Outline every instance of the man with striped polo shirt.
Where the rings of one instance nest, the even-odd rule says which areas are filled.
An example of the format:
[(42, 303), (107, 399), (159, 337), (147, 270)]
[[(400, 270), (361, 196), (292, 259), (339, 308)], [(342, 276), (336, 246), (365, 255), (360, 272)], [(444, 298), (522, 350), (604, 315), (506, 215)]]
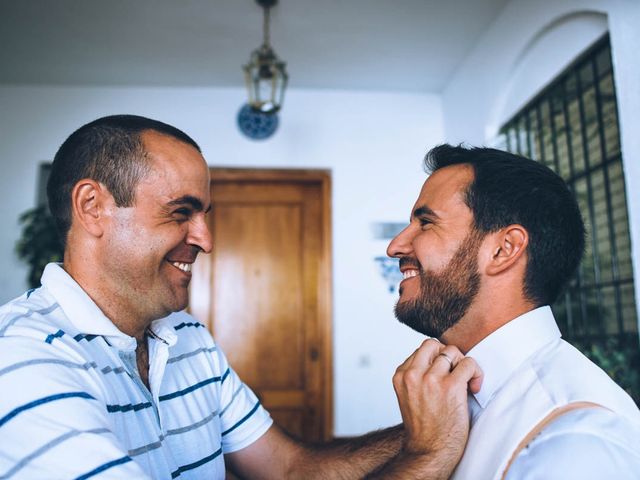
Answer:
[(279, 430), (254, 395), (236, 375), (204, 326), (182, 311), (187, 305), (191, 266), (199, 252), (213, 249), (204, 214), (210, 209), (208, 168), (197, 144), (182, 131), (158, 121), (130, 115), (103, 117), (80, 128), (63, 143), (55, 157), (48, 186), (49, 204), (65, 245), (64, 263), (47, 265), (40, 286), (0, 308), (0, 478), (219, 478), (225, 478), (225, 460), (233, 471), (246, 478), (447, 478), (461, 456), (468, 430), (467, 388), (477, 392), (482, 377), (473, 360), (464, 358), (455, 347), (445, 347), (433, 340), (427, 341), (400, 367), (394, 381), (405, 425), (315, 448), (299, 444)]

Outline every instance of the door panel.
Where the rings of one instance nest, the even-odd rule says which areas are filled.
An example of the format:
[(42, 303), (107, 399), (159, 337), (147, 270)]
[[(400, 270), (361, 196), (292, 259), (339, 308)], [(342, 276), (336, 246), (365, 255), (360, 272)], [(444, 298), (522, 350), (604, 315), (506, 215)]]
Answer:
[[(302, 294), (300, 228), (300, 207), (295, 205), (272, 205), (252, 206), (219, 204), (216, 200), (213, 210), (213, 241), (220, 253), (214, 256), (213, 307), (213, 328), (216, 340), (228, 351), (235, 369), (242, 374), (243, 380), (257, 389), (287, 389), (303, 387), (304, 346), (304, 324), (300, 322), (302, 315)], [(287, 355), (272, 355), (286, 350)]]
[(212, 171), (212, 210), (210, 224), (214, 248), (212, 254), (203, 257), (195, 266), (192, 293), (192, 309), (199, 318), (206, 318), (216, 341), (224, 350), (233, 368), (256, 393), (279, 425), (293, 434), (307, 440), (323, 440), (331, 437), (331, 346), (329, 282), (328, 175), (323, 172), (304, 175), (299, 171), (246, 171), (246, 177), (237, 170)]

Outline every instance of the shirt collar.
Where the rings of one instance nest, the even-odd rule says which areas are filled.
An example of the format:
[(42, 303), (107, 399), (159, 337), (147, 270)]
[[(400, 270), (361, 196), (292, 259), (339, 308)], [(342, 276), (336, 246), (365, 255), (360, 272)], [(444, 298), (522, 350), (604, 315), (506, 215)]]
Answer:
[[(46, 266), (41, 279), (42, 285), (49, 291), (59, 304), (70, 322), (82, 333), (92, 335), (103, 336), (109, 344), (121, 350), (130, 351), (136, 349), (137, 343), (136, 339), (120, 331), (106, 316), (74, 279), (62, 268), (61, 264), (51, 263)], [(152, 322), (150, 329), (157, 338), (170, 346), (176, 343), (177, 338), (169, 316)]]
[(174, 322), (171, 316), (172, 315), (153, 321), (148, 329), (153, 337), (171, 347), (177, 343), (178, 338), (174, 326)]
[(467, 356), (474, 358), (484, 372), (484, 378), (480, 392), (473, 395), (483, 409), (496, 393), (523, 362), (535, 352), (545, 345), (561, 337), (561, 335), (549, 306), (543, 306), (528, 312), (510, 321), (486, 337), (468, 352)]

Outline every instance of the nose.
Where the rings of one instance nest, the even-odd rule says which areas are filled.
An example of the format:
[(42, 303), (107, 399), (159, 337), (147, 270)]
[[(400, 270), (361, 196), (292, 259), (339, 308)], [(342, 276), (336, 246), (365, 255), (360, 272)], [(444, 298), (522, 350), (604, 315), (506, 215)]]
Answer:
[(189, 230), (189, 235), (187, 239), (188, 244), (196, 246), (205, 253), (210, 253), (212, 250), (212, 240), (206, 219), (204, 215), (198, 215), (193, 220)]
[(411, 223), (392, 239), (387, 248), (387, 256), (398, 258), (410, 255), (413, 250), (412, 242), (413, 236)]

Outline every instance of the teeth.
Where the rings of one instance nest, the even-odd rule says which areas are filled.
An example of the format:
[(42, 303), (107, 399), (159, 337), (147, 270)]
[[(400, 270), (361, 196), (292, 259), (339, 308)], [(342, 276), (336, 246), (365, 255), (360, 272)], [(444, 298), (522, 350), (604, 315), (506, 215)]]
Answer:
[(418, 276), (418, 271), (416, 270), (407, 270), (403, 272), (403, 278), (406, 279)]
[(192, 266), (192, 264), (183, 263), (177, 262), (171, 262), (172, 265), (181, 270), (185, 272), (191, 272)]

